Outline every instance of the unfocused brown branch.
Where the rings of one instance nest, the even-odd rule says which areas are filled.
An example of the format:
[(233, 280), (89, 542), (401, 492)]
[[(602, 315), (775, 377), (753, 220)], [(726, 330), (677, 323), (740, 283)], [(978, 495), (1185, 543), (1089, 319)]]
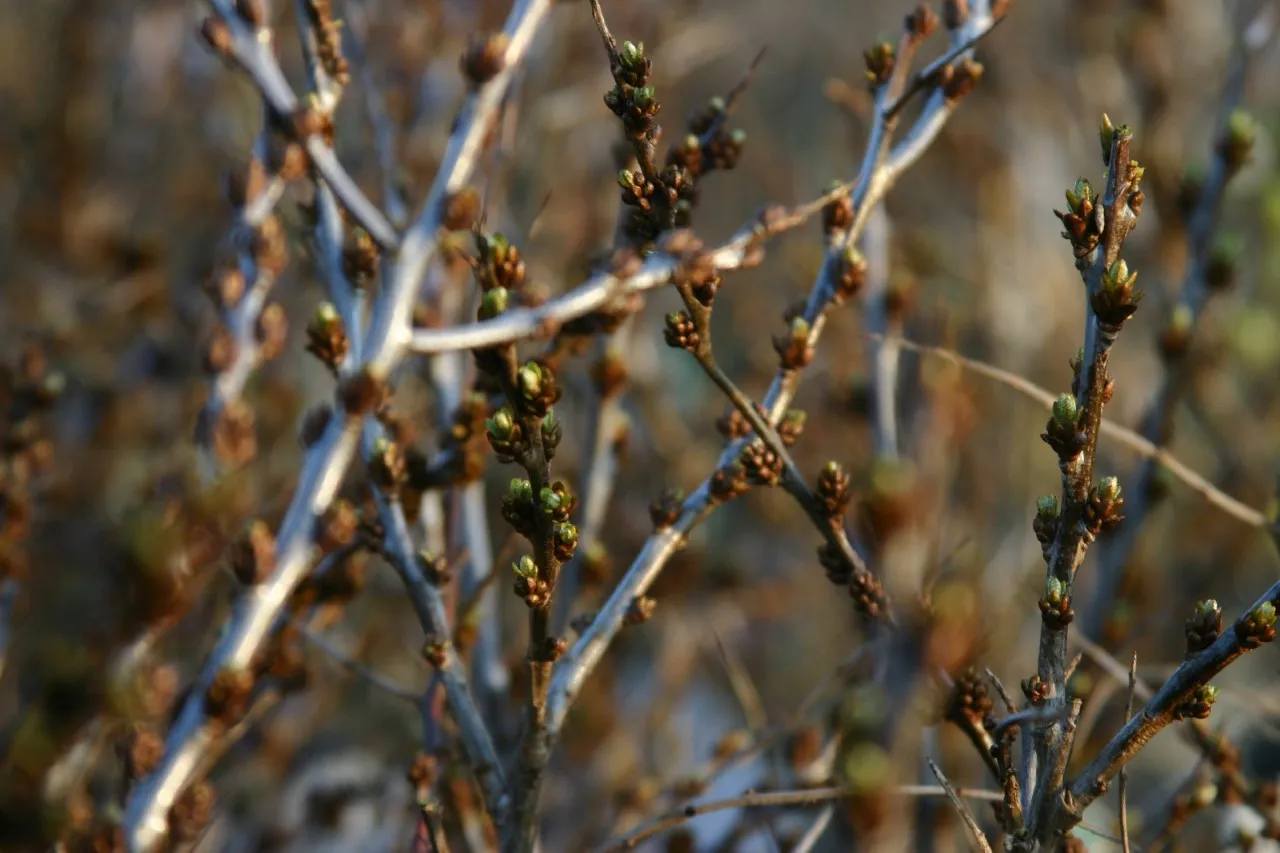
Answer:
[[(641, 828), (623, 838), (610, 841), (599, 849), (598, 853), (633, 849), (645, 840), (699, 816), (731, 809), (811, 805), (858, 796), (858, 791), (848, 788), (828, 787), (791, 791), (748, 793), (728, 799), (690, 805)], [(897, 786), (886, 791), (889, 796), (922, 797), (947, 797), (957, 802), (963, 798), (996, 803), (1001, 797), (1000, 792), (984, 790), (958, 789), (943, 780), (940, 786), (914, 785)]]

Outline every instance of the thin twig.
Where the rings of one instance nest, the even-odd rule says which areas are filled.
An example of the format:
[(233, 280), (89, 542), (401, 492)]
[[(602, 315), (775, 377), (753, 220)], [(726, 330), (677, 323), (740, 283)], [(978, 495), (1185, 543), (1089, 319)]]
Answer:
[(992, 684), (1005, 706), (1007, 711), (1012, 714), (1015, 710), (1015, 705), (1007, 689), (1000, 678), (991, 669), (986, 668), (984, 671), (988, 679)]
[[(452, 494), (456, 528), (446, 538), (451, 541), (461, 539), (468, 558), (459, 561), (463, 568), (459, 590), (463, 601), (470, 601), (458, 611), (462, 618), (473, 609), (478, 628), (471, 658), (472, 673), (482, 707), (491, 712), (507, 693), (510, 677), (503, 655), (502, 627), (496, 592), (492, 588), (494, 560), (486, 504), (486, 487), (482, 478), (454, 490)], [(436, 395), (436, 416), (442, 434), (447, 434), (454, 415), (462, 404), (468, 378), (465, 352), (445, 352), (429, 359), (428, 373)], [(466, 313), (465, 287), (460, 279), (446, 279), (440, 265), (432, 266), (426, 287), (437, 300), (441, 316), (449, 323), (460, 322)], [(447, 543), (434, 545), (443, 555)]]
[[(974, 815), (962, 798), (961, 792), (956, 789), (947, 779), (938, 766), (932, 759), (928, 759), (929, 766), (947, 796), (972, 835), (973, 848), (983, 853), (993, 853), (992, 849)], [(1003, 797), (1003, 793), (998, 796)]]
[[(1271, 524), (1263, 513), (1228, 495), (1166, 450), (1154, 444), (1135, 431), (1104, 418), (1100, 424), (1100, 434), (1144, 458), (1153, 460), (1168, 471), (1170, 475), (1200, 495), (1206, 502), (1249, 526), (1265, 528)], [(898, 345), (907, 350), (947, 361), (964, 369), (1002, 384), (1038, 402), (1046, 409), (1051, 409), (1056, 396), (1042, 387), (1015, 373), (962, 355), (946, 348), (918, 343), (907, 339), (898, 339)]]
[(713, 625), (710, 630), (731, 688), (743, 713), (744, 721), (751, 730), (761, 730), (767, 725), (768, 719), (762, 698), (743, 662), (725, 642), (721, 634)]
[(416, 707), (421, 700), (420, 692), (404, 687), (390, 678), (379, 673), (367, 665), (352, 658), (332, 644), (327, 638), (310, 630), (305, 629), (300, 632), (305, 639), (331, 659), (349, 672), (389, 695), (412, 704)]
[(246, 713), (233, 725), (221, 732), (207, 751), (201, 755), (195, 774), (196, 778), (200, 778), (208, 774), (216, 763), (264, 717), (279, 705), (284, 696), (278, 687), (271, 686), (255, 698)]
[[(657, 251), (633, 274), (618, 275), (610, 271), (598, 271), (577, 287), (535, 308), (523, 307), (513, 308), (491, 319), (451, 328), (415, 330), (410, 345), (413, 351), (424, 355), (457, 350), (484, 349), (550, 334), (559, 326), (601, 309), (628, 296), (660, 288), (670, 283), (679, 270), (683, 260)], [(813, 201), (784, 212), (771, 211), (767, 224), (758, 217), (742, 227), (724, 244), (710, 252), (710, 264), (722, 272), (742, 269), (755, 263), (760, 259), (755, 250), (761, 241), (802, 225), (818, 213), (833, 198), (849, 190), (850, 182), (835, 187)]]
[(863, 252), (867, 263), (867, 279), (863, 301), (862, 322), (870, 342), (873, 385), (873, 418), (876, 456), (882, 459), (897, 459), (900, 454), (897, 418), (897, 390), (899, 358), (903, 325), (901, 316), (889, 312), (890, 266), (890, 225), (884, 207), (876, 207), (868, 223)]
[(713, 140), (730, 116), (735, 106), (751, 84), (757, 71), (767, 52), (767, 48), (761, 48), (757, 53), (742, 75), (726, 94), (723, 99), (724, 105), (716, 114), (699, 138), (700, 142), (704, 145)]
[(971, 55), (977, 44), (1005, 19), (1005, 14), (993, 19), (987, 27), (954, 42), (947, 52), (936, 60), (914, 74), (906, 87), (897, 98), (889, 102), (880, 112), (886, 121), (896, 118), (915, 95), (936, 86), (945, 70), (953, 65), (956, 61)]
[[(1127, 768), (1122, 768), (1119, 775), (1118, 791), (1119, 805), (1119, 829), (1123, 853), (1131, 853), (1128, 824), (1127, 793)], [(1136, 683), (1137, 655), (1135, 651), (1132, 657), (1128, 678), (1128, 693), (1125, 712), (1125, 724), (1129, 722), (1132, 716)]]
[[(619, 447), (628, 427), (628, 419), (622, 405), (622, 392), (618, 389), (611, 389), (613, 393), (595, 398), (595, 409), (591, 422), (592, 435), (589, 444), (591, 451), (583, 476), (582, 501), (578, 524), (580, 543), (573, 560), (563, 568), (555, 602), (554, 630), (561, 634), (569, 623), (581, 588), (584, 564), (602, 545), (601, 538), (619, 467)], [(634, 329), (633, 314), (601, 342), (599, 347), (601, 364), (611, 358), (621, 358), (630, 343)]]
[(397, 138), (396, 129), (387, 111), (385, 98), (375, 79), (374, 70), (365, 49), (368, 32), (366, 2), (346, 4), (347, 18), (351, 25), (344, 29), (344, 41), (347, 52), (357, 67), (366, 115), (372, 130), (382, 178), (382, 201), (389, 220), (397, 227), (403, 227), (408, 220), (409, 210), (399, 185), (401, 172), (397, 152)]
[[(1190, 745), (1199, 750), (1204, 758), (1221, 774), (1228, 785), (1247, 799), (1251, 798), (1256, 792), (1241, 773), (1236, 762), (1230, 758), (1238, 751), (1220, 733), (1215, 731), (1203, 720), (1188, 717), (1180, 727)], [(1101, 646), (1078, 634), (1073, 641), (1097, 664), (1102, 671), (1121, 684), (1125, 684), (1127, 680), (1127, 669)], [(1155, 694), (1155, 690), (1141, 678), (1135, 678), (1134, 689), (1135, 697), (1144, 702), (1150, 701)]]
[[(611, 840), (597, 849), (597, 853), (607, 853), (633, 849), (645, 840), (699, 816), (731, 809), (812, 805), (859, 796), (858, 789), (843, 787), (826, 787), (791, 791), (754, 793), (750, 792), (731, 798), (689, 805), (641, 827), (625, 837)], [(913, 797), (936, 796), (954, 796), (989, 802), (998, 802), (1003, 795), (997, 791), (956, 789), (945, 784), (941, 786), (915, 785), (894, 786), (882, 792), (887, 795)]]
[[(401, 505), (380, 494), (375, 495), (386, 538), (386, 556), (400, 575), (426, 637), (436, 668), (443, 682), (453, 718), (457, 724), (463, 745), (484, 795), (486, 805), (495, 821), (501, 826), (507, 817), (509, 798), (503, 766), (481, 715), (471, 695), (465, 666), (450, 639), (445, 603), (439, 589), (426, 579), (414, 549)], [(376, 429), (366, 429), (366, 454), (371, 453)]]
[[(243, 282), (243, 292), (234, 303), (222, 308), (220, 320), (232, 343), (233, 355), (230, 364), (213, 377), (208, 396), (199, 417), (196, 437), (202, 451), (202, 468), (206, 480), (213, 480), (217, 467), (214, 450), (219, 420), (229, 407), (239, 400), (251, 375), (262, 363), (262, 349), (257, 336), (258, 323), (270, 291), (275, 283), (275, 274), (256, 263), (251, 247), (253, 234), (272, 214), (284, 191), (285, 181), (277, 174), (272, 174), (254, 197), (245, 199), (230, 233), (229, 242), (236, 247), (237, 270)], [(264, 115), (264, 126), (255, 142), (253, 155), (247, 169), (264, 168), (269, 140), (266, 126), (270, 115)], [(254, 182), (246, 181), (246, 187), (252, 187)]]
[[(856, 575), (868, 576), (870, 572), (862, 558), (852, 546), (844, 529), (842, 521), (833, 520), (824, 510), (820, 500), (807, 484), (774, 426), (761, 415), (761, 410), (736, 386), (715, 361), (710, 348), (710, 310), (698, 304), (686, 287), (680, 286), (681, 293), (697, 324), (702, 343), (694, 355), (708, 376), (721, 390), (751, 427), (754, 433), (782, 464), (780, 486), (795, 498), (834, 553), (842, 555), (849, 571)], [(892, 613), (886, 612), (884, 618), (892, 622)]]
[(817, 817), (802, 836), (791, 849), (791, 853), (810, 853), (829, 825), (836, 811), (832, 805), (825, 806)]
[(4, 672), (12, 631), (13, 616), (19, 589), (17, 581), (12, 578), (6, 578), (0, 581), (0, 676)]
[(1047, 720), (1059, 718), (1065, 715), (1067, 709), (1061, 708), (1051, 708), (1040, 706), (1031, 706), (1020, 711), (1012, 713), (1001, 719), (991, 733), (993, 738), (997, 738), (1012, 726), (1024, 726), (1031, 723), (1043, 722)]

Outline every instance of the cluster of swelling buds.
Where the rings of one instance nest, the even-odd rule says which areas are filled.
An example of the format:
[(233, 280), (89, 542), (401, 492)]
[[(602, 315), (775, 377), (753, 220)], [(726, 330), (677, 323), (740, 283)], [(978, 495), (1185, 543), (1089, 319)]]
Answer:
[(1104, 165), (1109, 168), (1103, 197), (1083, 177), (1066, 193), (1067, 211), (1057, 211), (1086, 287), (1090, 321), (1085, 343), (1070, 362), (1073, 371), (1072, 390), (1056, 399), (1042, 438), (1057, 455), (1062, 474), (1062, 496), (1047, 496), (1038, 500), (1033, 525), (1049, 570), (1046, 591), (1039, 604), (1047, 631), (1062, 635), (1071, 621), (1071, 589), (1085, 550), (1101, 531), (1121, 522), (1123, 503), (1119, 481), (1113, 476), (1091, 484), (1094, 457), (1102, 411), (1115, 389), (1107, 371), (1110, 349), (1126, 320), (1134, 314), (1143, 294), (1135, 286), (1137, 275), (1119, 255), (1141, 211), (1143, 167), (1128, 158), (1131, 136), (1127, 127), (1117, 127), (1104, 115), (1099, 131)]
[[(1127, 127), (1116, 127), (1104, 116), (1100, 129), (1103, 165), (1108, 169), (1102, 193), (1082, 178), (1066, 192), (1067, 210), (1057, 212), (1085, 287), (1088, 312), (1084, 344), (1071, 360), (1072, 389), (1055, 400), (1042, 437), (1056, 455), (1061, 473), (1061, 492), (1038, 499), (1032, 525), (1046, 565), (1045, 585), (1037, 603), (1042, 621), (1037, 670), (1020, 683), (1027, 705), (1021, 712), (1010, 707), (1010, 722), (1026, 716), (1024, 724), (1004, 724), (990, 715), (984, 687), (972, 672), (957, 679), (945, 717), (958, 725), (976, 745), (1003, 792), (997, 815), (1006, 838), (1006, 850), (1033, 851), (1043, 843), (1072, 849), (1080, 843), (1069, 834), (1076, 821), (1072, 785), (1065, 776), (1082, 702), (1067, 692), (1072, 666), (1067, 654), (1067, 633), (1075, 618), (1071, 592), (1085, 554), (1100, 532), (1121, 523), (1124, 503), (1118, 478), (1107, 476), (1094, 483), (1094, 460), (1103, 408), (1115, 391), (1107, 370), (1110, 352), (1123, 325), (1135, 313), (1142, 294), (1135, 286), (1136, 277), (1120, 254), (1141, 213), (1143, 168), (1129, 157), (1131, 134)], [(1212, 644), (1220, 631), (1220, 610), (1215, 628), (1212, 605), (1187, 626), (1188, 651)], [(1212, 689), (1198, 689), (1177, 704), (1176, 717), (1206, 716), (1214, 698)], [(882, 51), (868, 57), (870, 72), (892, 65), (892, 56)], [(1020, 732), (1031, 763), (1015, 763), (1013, 743)]]
[(615, 86), (605, 94), (605, 104), (620, 120), (631, 155), (617, 177), (625, 212), (622, 231), (632, 247), (647, 248), (667, 230), (688, 227), (699, 198), (699, 180), (713, 170), (733, 170), (741, 156), (747, 138), (742, 130), (726, 130), (725, 123), (732, 104), (721, 97), (714, 98), (688, 119), (684, 140), (668, 149), (665, 166), (658, 168), (656, 149), (662, 131), (656, 119), (661, 108), (651, 81), (652, 65), (641, 43), (625, 41), (619, 46), (605, 35)]
[[(1176, 183), (1162, 175), (1169, 196), (1176, 190), (1174, 216), (1161, 218), (1166, 233), (1184, 243), (1187, 253), (1182, 281), (1171, 301), (1159, 339), (1159, 349), (1165, 368), (1141, 422), (1143, 437), (1160, 447), (1167, 446), (1173, 437), (1176, 410), (1204, 360), (1190, 356), (1200, 321), (1210, 303), (1232, 286), (1241, 253), (1241, 241), (1236, 235), (1220, 232), (1224, 195), (1250, 157), (1256, 133), (1254, 121), (1238, 104), (1251, 51), (1260, 44), (1236, 54), (1218, 116), (1213, 157), (1207, 168), (1189, 168)], [(1097, 592), (1084, 628), (1091, 633), (1114, 640), (1126, 630), (1128, 609), (1114, 606), (1124, 585), (1125, 575), (1148, 513), (1164, 498), (1169, 482), (1164, 466), (1152, 458), (1142, 460), (1126, 481), (1131, 499), (1129, 512), (1133, 521), (1099, 543)], [(1123, 282), (1133, 274), (1120, 267), (1113, 276), (1113, 294), (1123, 296)], [(1108, 305), (1105, 296), (1097, 309), (1127, 311), (1125, 305)]]
[[(527, 476), (512, 480), (507, 494), (502, 498), (502, 516), (515, 532), (527, 540), (533, 551), (512, 565), (515, 592), (532, 611), (533, 656), (548, 664), (565, 649), (564, 642), (550, 636), (548, 613), (561, 566), (572, 558), (578, 544), (578, 530), (571, 520), (578, 499), (563, 481), (551, 479), (550, 467), (562, 436), (562, 427), (553, 410), (562, 394), (552, 356), (520, 362), (515, 343), (474, 350), (475, 363), (479, 371), (478, 388), (500, 393), (507, 402), (484, 421), (485, 435), (499, 461), (524, 467)], [(472, 263), (474, 278), (482, 292), (477, 318), (483, 321), (500, 315), (526, 291), (526, 271), (518, 249), (500, 234), (475, 234), (476, 255)]]

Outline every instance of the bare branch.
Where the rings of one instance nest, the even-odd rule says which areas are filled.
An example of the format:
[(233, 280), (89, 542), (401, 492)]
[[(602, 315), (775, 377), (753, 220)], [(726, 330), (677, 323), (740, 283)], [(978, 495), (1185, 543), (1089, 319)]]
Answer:
[[(422, 354), (492, 347), (547, 334), (559, 326), (601, 309), (628, 296), (667, 286), (679, 270), (681, 259), (656, 251), (636, 272), (624, 276), (608, 271), (597, 272), (576, 288), (535, 308), (513, 308), (492, 319), (453, 328), (416, 330), (410, 344), (413, 351)], [(829, 200), (848, 188), (848, 183), (829, 191), (817, 200), (777, 215), (771, 210), (767, 222), (757, 218), (742, 227), (724, 244), (710, 253), (711, 264), (720, 272), (731, 271), (753, 265), (759, 258), (754, 251), (761, 240), (802, 225), (819, 212)]]
[(810, 853), (829, 825), (834, 815), (834, 807), (829, 805), (824, 807), (817, 817), (792, 849), (790, 853)]
[[(425, 635), (432, 661), (443, 682), (453, 718), (458, 725), (462, 742), (485, 797), (486, 805), (497, 823), (502, 826), (509, 808), (509, 799), (503, 767), (483, 719), (471, 695), (465, 666), (451, 641), (445, 605), (439, 590), (426, 579), (412, 544), (403, 510), (398, 503), (376, 493), (379, 512), (385, 528), (387, 558), (400, 575)], [(365, 452), (370, 452), (374, 430), (368, 429)]]
[[(273, 42), (266, 29), (256, 32), (233, 10), (231, 0), (211, 0), (231, 36), (229, 47), (230, 56), (255, 82), (273, 113), (283, 119), (290, 119), (301, 105), (278, 64), (272, 50)], [(321, 134), (315, 133), (302, 140), (313, 165), (322, 175), (354, 219), (384, 248), (396, 248), (399, 242), (396, 231), (372, 202), (367, 199), (338, 160)]]
[[(136, 786), (125, 811), (124, 826), (131, 848), (142, 853), (155, 849), (167, 835), (169, 810), (194, 776), (200, 756), (210, 747), (215, 727), (205, 714), (204, 696), (220, 672), (247, 670), (312, 559), (315, 518), (328, 507), (353, 459), (362, 428), (358, 418), (334, 414), (322, 437), (308, 451), (296, 491), (277, 537), (276, 568), (268, 579), (242, 594), (230, 622), (170, 730), (164, 756), (155, 772)], [(467, 102), (421, 215), (406, 234), (395, 269), (380, 298), (365, 342), (364, 367), (375, 381), (388, 377), (407, 351), (410, 312), (422, 273), (434, 255), (445, 201), (469, 181), (491, 121), (500, 106), (513, 70), (523, 59), (537, 30), (551, 9), (551, 0), (518, 0), (507, 22), (504, 70), (474, 92)], [(265, 44), (250, 39), (246, 27), (230, 11), (227, 0), (216, 1), (231, 30), (236, 51), (276, 111), (287, 115), (296, 104)], [(352, 183), (318, 136), (308, 138), (308, 150), (314, 165), (355, 217), (376, 238), (375, 229), (388, 230), (361, 195), (340, 188)], [(489, 769), (481, 767), (482, 779), (501, 773), (496, 763)], [(483, 746), (473, 737), (468, 752)], [(454, 694), (464, 694), (455, 679)]]
[[(645, 593), (667, 561), (681, 546), (687, 533), (715, 508), (708, 479), (684, 503), (679, 517), (673, 525), (652, 535), (586, 633), (582, 636), (556, 670), (551, 692), (552, 730), (558, 729), (579, 690), (620, 628), (632, 599)], [(942, 127), (955, 105), (941, 97), (932, 98), (906, 140), (893, 149), (877, 172), (880, 177), (873, 181), (860, 176), (855, 193), (855, 209), (863, 209), (877, 204), (906, 169), (915, 162)], [(825, 324), (825, 316), (836, 294), (833, 280), (843, 248), (836, 246), (831, 249), (812, 290), (804, 315), (810, 329), (809, 345), (817, 345)], [(762, 403), (772, 424), (780, 420), (793, 398), (798, 384), (798, 372), (786, 371), (775, 377)], [(964, 39), (990, 30), (990, 18), (974, 12), (966, 26)], [(720, 465), (728, 465), (740, 455), (746, 441), (733, 442), (721, 456)], [(864, 227), (856, 221), (848, 234), (856, 241), (854, 229)], [(717, 257), (716, 268), (724, 268)]]

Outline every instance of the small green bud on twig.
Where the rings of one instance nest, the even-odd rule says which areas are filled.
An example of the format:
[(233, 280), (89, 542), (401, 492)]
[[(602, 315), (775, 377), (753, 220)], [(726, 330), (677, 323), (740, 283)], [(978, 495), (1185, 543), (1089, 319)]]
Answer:
[(619, 57), (624, 67), (630, 69), (635, 69), (643, 63), (645, 57), (643, 43), (635, 43), (625, 40), (619, 53)]
[(1082, 217), (1088, 216), (1095, 201), (1095, 196), (1088, 180), (1080, 176), (1076, 182), (1073, 188), (1065, 191), (1065, 195), (1068, 206), (1072, 213)]
[(547, 487), (543, 487), (540, 491), (539, 496), (539, 503), (544, 513), (551, 514), (560, 508), (561, 504), (561, 498), (551, 489)]
[(1108, 115), (1105, 112), (1102, 116), (1099, 127), (1099, 137), (1102, 153), (1102, 157), (1104, 166), (1109, 165), (1110, 156), (1112, 144), (1115, 133), (1115, 127)]
[(490, 434), (501, 440), (509, 439), (513, 434), (515, 423), (509, 410), (502, 408), (486, 421), (486, 426)]
[(537, 576), (537, 567), (532, 557), (528, 555), (523, 555), (518, 563), (512, 563), (513, 572), (520, 578), (531, 579)]
[(1077, 425), (1079, 414), (1078, 405), (1075, 396), (1068, 394), (1061, 394), (1053, 404), (1052, 415), (1056, 424), (1065, 429), (1074, 429)]
[(1062, 600), (1064, 589), (1063, 583), (1057, 577), (1048, 577), (1046, 584), (1046, 598), (1050, 603), (1055, 605), (1059, 604)]
[(520, 368), (517, 374), (517, 384), (522, 394), (528, 399), (532, 399), (538, 396), (542, 390), (542, 372), (538, 364), (534, 362), (530, 362)]
[(1218, 144), (1218, 152), (1231, 172), (1236, 172), (1247, 162), (1255, 141), (1256, 133), (1256, 125), (1251, 115), (1243, 109), (1235, 109), (1229, 117), (1223, 135)]
[(1270, 602), (1264, 602), (1255, 608), (1252, 615), (1257, 623), (1265, 627), (1271, 627), (1275, 625), (1277, 616), (1275, 606)]
[(509, 291), (502, 287), (497, 287), (484, 293), (481, 303), (479, 314), (482, 320), (491, 319), (498, 316), (507, 310), (509, 303)]

